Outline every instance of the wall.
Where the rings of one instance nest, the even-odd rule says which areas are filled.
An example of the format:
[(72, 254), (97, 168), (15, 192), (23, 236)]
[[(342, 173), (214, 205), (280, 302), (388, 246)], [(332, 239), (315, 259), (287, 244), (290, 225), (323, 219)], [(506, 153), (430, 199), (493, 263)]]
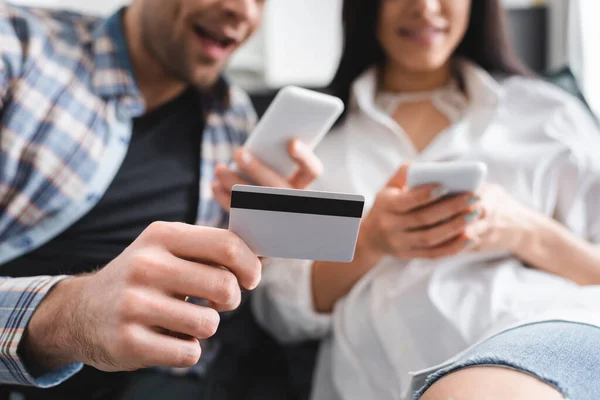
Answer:
[[(268, 0), (262, 28), (232, 59), (228, 72), (236, 83), (253, 92), (268, 91), (289, 84), (293, 84), (311, 87), (321, 87), (327, 84), (334, 73), (341, 49), (341, 28), (340, 17), (342, 0)], [(510, 9), (510, 22), (517, 49), (531, 67), (537, 70), (544, 69), (547, 64), (548, 51), (547, 38), (547, 13), (545, 7), (533, 7), (545, 2), (545, 0), (503, 0)], [(12, 0), (16, 3), (54, 7), (65, 7), (92, 13), (107, 14), (131, 0)]]
[[(340, 19), (342, 0), (269, 0), (263, 25), (258, 37), (240, 50), (231, 64), (229, 71), (237, 83), (252, 91), (260, 91), (278, 88), (287, 84), (294, 84), (311, 87), (320, 87), (326, 85), (334, 75), (341, 50), (341, 24)], [(511, 32), (516, 40), (517, 50), (531, 68), (538, 71), (546, 68), (548, 55), (547, 26), (548, 14), (545, 5), (547, 0), (503, 0), (510, 13)]]
[(319, 87), (327, 84), (333, 75), (341, 52), (341, 25), (340, 20), (342, 0), (268, 0), (262, 26), (256, 37), (247, 45), (241, 48), (230, 64), (229, 73), (240, 84), (248, 89), (275, 88), (290, 84), (313, 87)]
[(549, 68), (548, 57), (550, 40), (548, 34), (548, 9), (545, 7), (534, 7), (532, 8), (513, 8), (509, 10), (509, 20), (510, 30), (516, 50), (521, 59), (532, 69), (539, 72)]
[(597, 73), (600, 69), (600, 52), (598, 52), (598, 45), (600, 38), (600, 24), (598, 24), (598, 17), (600, 14), (600, 1), (584, 0), (571, 0), (571, 16), (570, 21), (578, 20), (579, 24), (571, 23), (572, 32), (571, 33), (570, 48), (568, 54), (576, 76), (588, 103), (596, 115), (600, 116), (600, 74)]

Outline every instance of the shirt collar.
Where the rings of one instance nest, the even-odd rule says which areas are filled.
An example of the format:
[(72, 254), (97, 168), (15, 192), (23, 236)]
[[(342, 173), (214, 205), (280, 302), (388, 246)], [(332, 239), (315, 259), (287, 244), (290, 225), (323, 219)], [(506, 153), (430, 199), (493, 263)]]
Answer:
[(463, 58), (458, 58), (455, 62), (468, 96), (470, 103), (479, 106), (498, 107), (502, 98), (505, 94), (505, 90), (499, 81), (484, 69), (472, 62)]
[[(460, 58), (455, 60), (458, 71), (459, 71), (469, 99), (470, 104), (497, 108), (504, 94), (504, 90), (499, 82), (486, 71), (477, 65), (465, 59)], [(362, 110), (370, 113), (376, 109), (375, 104), (375, 100), (377, 93), (377, 67), (372, 67), (363, 73), (355, 82), (352, 88), (353, 102)]]
[(123, 27), (122, 19), (124, 7), (99, 24), (94, 33), (92, 48), (94, 68), (93, 85), (96, 93), (100, 96), (108, 98), (118, 98), (124, 102), (134, 116), (143, 114), (145, 110), (144, 102), (135, 78)]

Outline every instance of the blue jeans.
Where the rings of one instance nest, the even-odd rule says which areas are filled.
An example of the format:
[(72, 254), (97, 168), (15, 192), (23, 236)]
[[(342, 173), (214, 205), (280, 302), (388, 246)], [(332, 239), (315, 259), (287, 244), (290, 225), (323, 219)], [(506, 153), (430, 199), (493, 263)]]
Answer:
[(462, 369), (475, 366), (501, 366), (529, 374), (554, 387), (568, 400), (600, 400), (600, 328), (585, 324), (557, 321), (548, 321), (521, 326), (495, 335), (478, 345), (454, 363), (428, 376), (422, 387), (414, 394), (414, 399), (418, 400), (429, 387), (444, 376)]

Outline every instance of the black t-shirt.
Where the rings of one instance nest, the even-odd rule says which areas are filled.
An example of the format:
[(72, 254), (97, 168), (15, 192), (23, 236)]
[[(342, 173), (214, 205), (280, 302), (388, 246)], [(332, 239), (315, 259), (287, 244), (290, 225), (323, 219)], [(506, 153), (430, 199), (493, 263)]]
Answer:
[[(132, 137), (127, 155), (115, 178), (100, 201), (91, 211), (72, 226), (45, 245), (0, 267), (1, 276), (21, 277), (43, 275), (76, 274), (94, 270), (108, 263), (117, 256), (151, 223), (158, 220), (194, 223), (196, 218), (199, 194), (200, 158), (201, 137), (205, 121), (201, 111), (200, 94), (191, 89), (161, 107), (134, 120)], [(84, 367), (83, 371), (59, 386), (49, 389), (0, 387), (0, 399), (7, 398), (12, 390), (25, 394), (26, 399), (113, 399), (126, 384), (130, 375), (126, 373), (103, 373), (90, 367)]]
[(121, 253), (153, 221), (172, 221), (194, 223), (196, 218), (199, 198), (200, 150), (204, 120), (200, 102), (200, 94), (191, 88), (178, 97), (155, 110), (134, 120), (132, 137), (128, 151), (121, 167), (104, 195), (90, 212), (61, 234), (36, 250), (0, 267), (0, 275), (18, 277), (44, 275), (76, 274), (94, 270), (105, 265)]

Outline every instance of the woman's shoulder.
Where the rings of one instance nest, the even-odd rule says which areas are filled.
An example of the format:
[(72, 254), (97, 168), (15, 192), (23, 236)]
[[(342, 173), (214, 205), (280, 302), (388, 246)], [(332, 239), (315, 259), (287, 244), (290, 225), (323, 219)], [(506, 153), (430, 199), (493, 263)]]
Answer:
[(505, 79), (500, 82), (503, 90), (504, 102), (504, 106), (509, 108), (513, 112), (525, 115), (529, 115), (553, 112), (563, 113), (569, 116), (585, 114), (587, 118), (591, 117), (591, 113), (585, 104), (579, 99), (570, 93), (558, 86), (542, 79), (533, 77), (514, 76)]
[(554, 126), (563, 129), (569, 126), (573, 131), (583, 130), (600, 137), (599, 126), (597, 121), (591, 110), (578, 98), (556, 85), (538, 78), (517, 76), (508, 78), (501, 82), (503, 90), (502, 108), (512, 117), (516, 117), (523, 122), (530, 121), (534, 124), (537, 120), (547, 128)]
[(598, 148), (600, 144), (600, 125), (590, 109), (579, 99), (556, 85), (538, 78), (524, 77), (511, 77), (500, 83), (503, 88), (503, 97), (501, 109), (510, 122), (505, 117), (504, 121), (519, 131), (520, 136), (530, 131), (537, 139), (541, 133), (544, 138), (554, 140), (567, 144), (572, 149)]

